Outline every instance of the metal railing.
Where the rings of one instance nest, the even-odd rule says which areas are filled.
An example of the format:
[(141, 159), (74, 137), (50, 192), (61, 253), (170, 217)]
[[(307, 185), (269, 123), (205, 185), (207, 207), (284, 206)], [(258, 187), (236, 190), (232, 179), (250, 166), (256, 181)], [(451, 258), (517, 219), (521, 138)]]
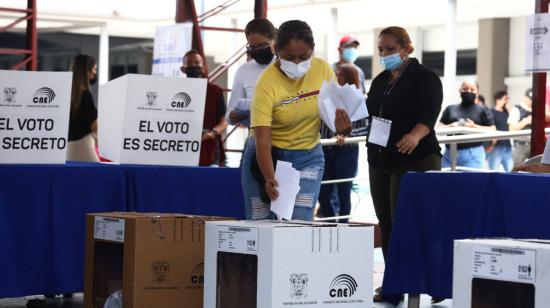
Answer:
[[(436, 129), (436, 133), (440, 144), (448, 144), (450, 147), (451, 170), (457, 170), (457, 163), (458, 149), (457, 145), (463, 143), (474, 143), (495, 140), (511, 139), (523, 137), (531, 137), (531, 129), (512, 131), (493, 131), (462, 127), (453, 127), (451, 128), (446, 128)], [(366, 142), (366, 136), (360, 137), (345, 138), (345, 144), (350, 144)], [(324, 146), (331, 146), (337, 144), (335, 139), (322, 139), (320, 143)], [(550, 128), (546, 128), (545, 131), (546, 134), (550, 133)]]

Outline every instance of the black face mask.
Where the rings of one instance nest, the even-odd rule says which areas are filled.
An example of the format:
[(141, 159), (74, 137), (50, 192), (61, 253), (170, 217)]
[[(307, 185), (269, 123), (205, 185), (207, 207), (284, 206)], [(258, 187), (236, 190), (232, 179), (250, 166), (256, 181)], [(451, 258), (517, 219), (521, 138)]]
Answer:
[(465, 105), (473, 105), (477, 96), (475, 93), (467, 92), (462, 92), (461, 94), (462, 104)]
[(97, 80), (97, 76), (95, 76), (95, 77), (89, 80), (90, 85), (92, 85), (96, 84)]
[(202, 67), (198, 66), (190, 66), (185, 68), (185, 74), (190, 78), (198, 78), (202, 76)]
[(250, 51), (248, 51), (249, 56), (255, 60), (258, 64), (265, 65), (271, 63), (272, 60), (274, 55), (270, 47), (267, 47), (263, 48)]

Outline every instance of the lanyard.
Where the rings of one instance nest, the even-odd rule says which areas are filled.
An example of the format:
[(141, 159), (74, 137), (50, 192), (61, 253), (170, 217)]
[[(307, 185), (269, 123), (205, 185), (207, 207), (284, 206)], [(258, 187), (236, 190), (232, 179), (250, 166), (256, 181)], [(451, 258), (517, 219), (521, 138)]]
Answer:
[(409, 64), (409, 60), (407, 59), (406, 65), (404, 67), (399, 73), (396, 79), (392, 85), (388, 88), (384, 89), (384, 91), (380, 108), (379, 117), (383, 118), (382, 117), (383, 110), (385, 98), (390, 95), (392, 91), (399, 81), (402, 75), (405, 71), (407, 68)]

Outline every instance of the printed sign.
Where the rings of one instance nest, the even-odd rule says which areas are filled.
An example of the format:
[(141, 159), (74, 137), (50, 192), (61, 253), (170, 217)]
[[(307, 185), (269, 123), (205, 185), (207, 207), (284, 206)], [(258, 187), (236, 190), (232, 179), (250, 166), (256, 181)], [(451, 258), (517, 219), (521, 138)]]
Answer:
[(158, 76), (173, 77), (183, 76), (181, 75), (180, 68), (183, 62), (183, 55), (192, 48), (192, 23), (182, 23), (173, 25), (157, 27), (155, 33), (153, 59), (152, 75)]
[(546, 71), (550, 70), (550, 14), (546, 13), (542, 14), (537, 14), (528, 16), (527, 38), (526, 47), (526, 72), (533, 72)]
[(164, 165), (197, 166), (199, 162), (207, 81), (203, 79), (193, 78), (174, 78), (140, 75), (126, 75), (101, 86), (99, 97), (99, 139), (100, 153), (111, 160), (122, 163)]
[(499, 247), (483, 246), (476, 246), (473, 251), (473, 276), (478, 277), (501, 280), (528, 283), (534, 283), (536, 278), (536, 251), (527, 249)]
[(258, 251), (259, 241), (259, 232), (258, 228), (252, 228), (232, 226), (218, 226), (218, 249), (222, 251), (235, 252), (249, 253)]
[(0, 163), (29, 163), (64, 164), (66, 160), (66, 154), (69, 118), (72, 74), (68, 72), (38, 72), (16, 71), (0, 71)]
[(109, 241), (119, 242), (124, 243), (125, 220), (118, 218), (106, 217), (96, 216), (94, 220), (94, 239), (99, 239)]

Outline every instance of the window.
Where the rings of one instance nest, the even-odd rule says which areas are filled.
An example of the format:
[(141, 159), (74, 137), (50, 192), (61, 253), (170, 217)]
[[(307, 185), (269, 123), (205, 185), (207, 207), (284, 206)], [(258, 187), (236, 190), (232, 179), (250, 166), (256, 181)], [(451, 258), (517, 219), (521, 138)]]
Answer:
[[(456, 69), (457, 75), (476, 75), (477, 49), (471, 49), (469, 50), (459, 50), (457, 53), (457, 67)], [(436, 72), (440, 76), (444, 76), (444, 51), (438, 51), (434, 52), (422, 52), (422, 63)]]

